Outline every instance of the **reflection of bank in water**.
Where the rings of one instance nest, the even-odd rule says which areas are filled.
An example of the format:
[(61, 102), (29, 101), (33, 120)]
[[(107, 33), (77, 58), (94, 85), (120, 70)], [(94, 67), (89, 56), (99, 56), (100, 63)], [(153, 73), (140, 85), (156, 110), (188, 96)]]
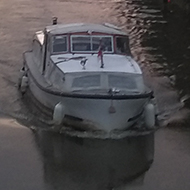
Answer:
[(44, 179), (48, 189), (65, 189), (69, 190), (71, 189), (84, 190), (88, 189), (95, 190), (111, 189), (116, 188), (125, 189), (125, 185), (135, 180), (140, 176), (141, 181), (139, 182), (142, 184), (145, 172), (149, 169), (153, 160), (154, 148), (154, 133), (143, 136), (122, 138), (117, 140), (111, 139), (104, 140), (89, 138), (85, 138), (71, 137), (61, 134), (44, 131), (36, 133), (36, 142), (42, 156), (44, 165)]
[[(153, 89), (157, 104), (159, 124), (163, 126), (169, 125), (172, 126), (175, 122), (175, 126), (184, 125), (188, 126), (187, 121), (189, 117), (189, 110), (183, 107), (184, 105), (188, 108), (190, 108), (190, 90), (189, 86), (190, 78), (189, 68), (190, 56), (190, 37), (189, 32), (190, 26), (188, 22), (189, 17), (188, 16), (189, 12), (181, 9), (177, 5), (181, 5), (182, 8), (184, 0), (177, 0), (166, 3), (170, 12), (163, 14), (163, 7), (164, 3), (163, 0), (148, 0), (140, 1), (125, 0), (116, 2), (118, 15), (118, 20), (122, 20), (124, 27), (129, 30), (132, 53), (137, 61), (141, 63), (141, 67), (145, 72), (144, 76), (147, 84)], [(186, 7), (190, 7), (187, 2)]]

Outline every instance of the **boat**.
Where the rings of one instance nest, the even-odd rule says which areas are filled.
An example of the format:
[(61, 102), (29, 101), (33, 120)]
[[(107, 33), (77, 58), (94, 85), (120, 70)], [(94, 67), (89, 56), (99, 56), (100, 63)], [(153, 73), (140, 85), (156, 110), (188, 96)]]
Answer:
[(143, 75), (139, 65), (133, 58), (129, 45), (129, 36), (117, 26), (107, 23), (100, 24), (84, 23), (62, 24), (53, 23), (55, 24), (46, 27), (41, 31), (36, 32), (33, 39), (32, 50), (23, 53), (24, 60), (19, 81), (19, 88), (23, 95), (28, 91), (37, 102), (37, 105), (41, 105), (45, 109), (50, 111), (52, 119), (57, 125), (72, 125), (77, 124), (81, 130), (104, 131), (107, 133), (114, 131), (130, 130), (135, 128), (148, 130), (154, 128), (155, 122), (155, 109), (152, 101), (153, 93), (144, 83)]

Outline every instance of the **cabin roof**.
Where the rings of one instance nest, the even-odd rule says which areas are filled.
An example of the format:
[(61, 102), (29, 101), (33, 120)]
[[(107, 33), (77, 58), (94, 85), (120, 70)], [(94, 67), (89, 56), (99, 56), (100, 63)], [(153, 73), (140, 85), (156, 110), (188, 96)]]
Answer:
[(85, 32), (95, 32), (111, 34), (122, 35), (128, 35), (125, 32), (121, 31), (121, 29), (113, 25), (108, 23), (101, 24), (97, 24), (79, 23), (75, 23), (73, 24), (60, 24), (48, 26), (44, 29), (48, 32), (52, 34), (61, 34), (68, 33)]
[[(105, 54), (103, 58), (104, 60), (104, 68), (100, 68), (100, 60), (98, 60), (97, 55), (98, 54), (88, 54), (90, 55), (84, 54), (79, 54), (75, 55), (69, 54), (65, 54), (63, 55), (52, 55), (51, 58), (54, 63), (65, 73), (82, 72), (119, 72), (135, 74), (142, 74), (141, 70), (139, 66), (130, 56), (118, 55), (109, 54)], [(75, 59), (78, 57), (83, 57), (87, 58), (86, 68), (84, 71), (82, 66), (80, 63), (80, 59)]]

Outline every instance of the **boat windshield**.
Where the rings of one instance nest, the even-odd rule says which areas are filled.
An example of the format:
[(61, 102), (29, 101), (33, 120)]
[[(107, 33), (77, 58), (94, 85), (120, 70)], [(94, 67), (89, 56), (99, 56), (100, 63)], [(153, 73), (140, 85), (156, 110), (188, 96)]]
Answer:
[(101, 83), (100, 85), (100, 75), (90, 75), (88, 76), (83, 76), (77, 77), (73, 80), (72, 87), (73, 88), (84, 88), (82, 89), (87, 88), (100, 87)]
[(98, 74), (92, 73), (84, 76), (83, 74), (76, 74), (72, 76), (73, 80), (72, 79), (71, 89), (72, 87), (73, 91), (78, 90), (92, 90), (103, 89), (106, 91), (108, 91), (110, 89), (116, 89), (124, 93), (141, 93), (145, 91), (145, 86), (143, 82), (143, 79), (141, 75), (132, 74), (114, 73), (106, 73)]
[(116, 52), (119, 53), (126, 54), (130, 55), (131, 54), (129, 46), (129, 41), (128, 37), (122, 37), (124, 36), (120, 37), (116, 37)]
[(100, 36), (94, 35), (89, 36), (81, 35), (72, 35), (71, 38), (71, 51), (74, 52), (90, 52), (97, 53), (100, 48), (106, 53), (112, 53), (113, 51), (113, 37), (111, 36)]
[(137, 84), (133, 77), (125, 76), (109, 75), (108, 80), (108, 84), (109, 88), (113, 88), (124, 89), (133, 90), (137, 89)]

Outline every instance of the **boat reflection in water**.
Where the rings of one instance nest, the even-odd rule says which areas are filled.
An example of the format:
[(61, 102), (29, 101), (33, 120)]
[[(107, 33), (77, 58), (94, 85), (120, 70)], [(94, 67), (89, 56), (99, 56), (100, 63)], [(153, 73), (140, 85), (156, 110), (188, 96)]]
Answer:
[[(68, 135), (45, 131), (38, 131), (35, 136), (37, 144), (41, 154), (44, 165), (44, 179), (47, 186), (46, 189), (55, 190), (65, 189), (68, 190), (91, 190), (124, 189), (128, 189), (129, 184), (142, 185), (144, 179), (144, 175), (151, 165), (153, 161), (154, 149), (154, 133), (141, 136), (131, 137), (127, 137), (120, 139), (100, 139), (72, 137)], [(138, 184), (133, 181), (138, 182)]]

